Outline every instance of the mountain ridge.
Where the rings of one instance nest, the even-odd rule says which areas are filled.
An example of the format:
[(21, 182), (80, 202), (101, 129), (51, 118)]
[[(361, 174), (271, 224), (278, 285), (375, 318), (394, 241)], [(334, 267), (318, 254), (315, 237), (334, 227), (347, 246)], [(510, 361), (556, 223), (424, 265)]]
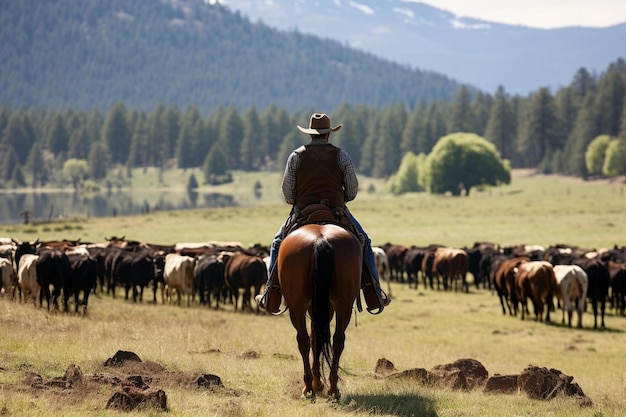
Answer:
[(245, 15), (254, 21), (259, 21), (282, 30), (293, 30), (320, 35), (321, 27), (325, 37), (389, 60), (427, 71), (433, 71), (488, 92), (494, 92), (500, 84), (513, 94), (526, 94), (542, 87), (550, 87), (553, 91), (568, 84), (576, 71), (583, 66), (592, 72), (599, 72), (616, 59), (626, 56), (626, 46), (614, 40), (626, 38), (626, 23), (600, 28), (574, 26), (552, 29), (542, 29), (519, 25), (511, 25), (462, 16), (423, 3), (398, 0), (361, 0), (357, 1), (331, 0), (274, 0), (270, 2), (252, 2), (244, 0), (221, 0), (222, 4)]

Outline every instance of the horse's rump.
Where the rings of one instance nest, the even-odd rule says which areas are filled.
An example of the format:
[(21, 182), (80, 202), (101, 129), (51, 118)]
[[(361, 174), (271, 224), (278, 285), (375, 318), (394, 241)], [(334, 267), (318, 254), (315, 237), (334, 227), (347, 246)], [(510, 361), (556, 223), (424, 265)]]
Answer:
[[(362, 261), (362, 248), (359, 240), (351, 233), (340, 226), (333, 224), (309, 224), (300, 227), (285, 237), (278, 252), (278, 276), (282, 292), (289, 311), (291, 322), (296, 330), (299, 349), (303, 360), (305, 371), (304, 381), (305, 385), (304, 393), (313, 395), (322, 388), (320, 364), (320, 358), (324, 358), (330, 367), (330, 384), (329, 395), (340, 396), (337, 387), (339, 358), (343, 350), (344, 333), (350, 320), (353, 306), (360, 289)], [(335, 336), (331, 338), (330, 321), (335, 316)], [(311, 333), (310, 338), (307, 328), (307, 311), (311, 320)], [(309, 356), (310, 347), (313, 349), (313, 362), (311, 367)]]

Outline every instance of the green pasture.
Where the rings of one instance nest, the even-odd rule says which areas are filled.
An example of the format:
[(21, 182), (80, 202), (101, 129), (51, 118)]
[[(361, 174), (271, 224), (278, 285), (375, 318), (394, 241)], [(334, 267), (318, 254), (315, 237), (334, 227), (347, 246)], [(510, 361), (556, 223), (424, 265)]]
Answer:
[[(473, 190), (469, 197), (434, 196), (426, 193), (414, 193), (395, 197), (385, 192), (383, 181), (361, 178), (361, 190), (355, 201), (347, 205), (363, 225), (375, 246), (388, 242), (409, 245), (443, 244), (457, 247), (470, 246), (476, 241), (488, 241), (501, 244), (534, 244), (547, 246), (561, 243), (591, 248), (599, 248), (626, 244), (626, 185), (622, 182), (592, 181), (585, 182), (578, 179), (546, 176), (536, 176), (516, 172), (510, 185), (482, 190)], [(221, 208), (152, 213), (145, 215), (110, 218), (70, 219), (55, 222), (0, 226), (0, 236), (7, 236), (22, 240), (77, 239), (87, 242), (100, 242), (113, 235), (152, 243), (169, 244), (180, 242), (216, 240), (239, 241), (245, 245), (257, 243), (269, 244), (278, 228), (289, 213), (289, 206), (283, 202), (280, 192), (280, 174), (276, 173), (239, 174), (233, 183), (218, 187), (202, 186), (201, 191), (234, 195), (240, 206), (235, 208)], [(136, 171), (133, 175), (133, 193), (149, 199), (151, 190), (159, 188), (156, 172)], [(162, 187), (183, 188), (190, 173), (174, 170), (163, 174)], [(261, 183), (262, 195), (260, 199), (254, 196), (254, 184)]]

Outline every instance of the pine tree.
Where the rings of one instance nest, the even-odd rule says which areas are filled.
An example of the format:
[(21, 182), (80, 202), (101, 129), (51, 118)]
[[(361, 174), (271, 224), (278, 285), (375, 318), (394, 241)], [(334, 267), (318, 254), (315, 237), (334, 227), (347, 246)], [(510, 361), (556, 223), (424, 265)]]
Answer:
[(485, 131), (485, 138), (495, 145), (503, 157), (509, 159), (514, 151), (516, 133), (513, 129), (513, 115), (504, 87), (500, 86), (497, 90), (495, 100), (490, 112)]
[(102, 129), (102, 139), (106, 143), (112, 163), (117, 164), (125, 164), (130, 150), (131, 136), (131, 132), (128, 124), (126, 108), (121, 102), (111, 107), (108, 113)]

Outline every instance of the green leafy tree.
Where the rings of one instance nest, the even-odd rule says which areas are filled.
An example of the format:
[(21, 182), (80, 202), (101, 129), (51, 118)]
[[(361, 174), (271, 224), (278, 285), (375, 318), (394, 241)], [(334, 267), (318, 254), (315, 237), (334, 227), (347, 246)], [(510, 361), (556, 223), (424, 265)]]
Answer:
[(424, 163), (426, 158), (425, 154), (414, 155), (411, 151), (403, 157), (397, 172), (390, 177), (386, 184), (387, 189), (394, 195), (398, 195), (410, 192), (424, 191), (420, 184), (419, 175), (419, 166)]
[(449, 192), (453, 195), (467, 195), (474, 186), (509, 184), (511, 179), (509, 162), (501, 158), (499, 153), (493, 144), (478, 135), (465, 133), (453, 133), (440, 139), (426, 159), (428, 174), (426, 180), (428, 190), (435, 195)]
[(606, 156), (602, 170), (603, 173), (608, 176), (613, 176), (626, 175), (626, 139), (619, 138), (621, 139), (615, 139), (610, 142), (606, 150)]
[(80, 182), (88, 178), (90, 171), (89, 165), (87, 160), (78, 159), (74, 158), (70, 158), (64, 162), (63, 166), (62, 171), (64, 178), (70, 181), (75, 189), (78, 189)]
[(600, 135), (590, 142), (585, 154), (585, 161), (588, 172), (593, 175), (602, 174), (606, 155), (607, 148), (612, 139), (610, 135)]

